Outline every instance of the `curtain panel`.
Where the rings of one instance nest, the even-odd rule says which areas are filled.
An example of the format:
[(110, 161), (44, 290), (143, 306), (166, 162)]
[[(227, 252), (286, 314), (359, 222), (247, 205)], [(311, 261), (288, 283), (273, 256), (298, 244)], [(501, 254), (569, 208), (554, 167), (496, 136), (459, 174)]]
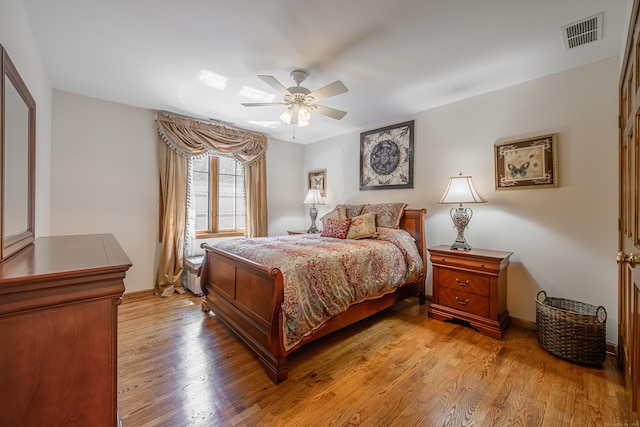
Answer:
[(268, 232), (267, 224), (266, 177), (266, 152), (268, 145), (268, 138), (264, 135), (244, 130), (234, 129), (200, 120), (158, 111), (156, 117), (156, 126), (161, 139), (159, 148), (161, 195), (160, 229), (161, 249), (155, 288), (155, 294), (168, 297), (175, 292), (184, 292), (182, 282), (187, 214), (188, 157), (208, 154), (230, 156), (243, 163), (246, 201), (246, 233), (248, 237), (266, 236)]

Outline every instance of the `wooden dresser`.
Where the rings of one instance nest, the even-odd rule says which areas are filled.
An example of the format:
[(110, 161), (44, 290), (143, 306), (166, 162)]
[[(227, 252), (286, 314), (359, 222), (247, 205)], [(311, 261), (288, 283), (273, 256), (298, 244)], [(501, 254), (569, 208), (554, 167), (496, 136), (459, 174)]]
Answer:
[(507, 269), (512, 252), (505, 252), (474, 248), (470, 251), (451, 250), (448, 244), (429, 248), (431, 262), (433, 266), (433, 296), (428, 315), (434, 319), (445, 320), (454, 318), (466, 321), (483, 334), (500, 339), (511, 322), (506, 307)]
[(119, 424), (117, 412), (117, 311), (124, 289), (123, 280), (131, 262), (112, 234), (37, 238), (34, 243), (0, 264), (0, 401), (0, 426), (115, 426)]

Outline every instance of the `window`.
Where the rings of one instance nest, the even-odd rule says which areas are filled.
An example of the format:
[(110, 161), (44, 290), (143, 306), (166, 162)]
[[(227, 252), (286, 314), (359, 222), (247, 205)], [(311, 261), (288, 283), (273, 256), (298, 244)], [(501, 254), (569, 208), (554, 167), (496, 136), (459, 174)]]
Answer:
[(195, 202), (196, 217), (195, 222), (196, 237), (209, 237), (214, 234), (243, 234), (245, 229), (245, 201), (243, 173), (243, 165), (232, 158), (212, 156), (192, 159), (192, 171), (193, 175), (192, 190)]

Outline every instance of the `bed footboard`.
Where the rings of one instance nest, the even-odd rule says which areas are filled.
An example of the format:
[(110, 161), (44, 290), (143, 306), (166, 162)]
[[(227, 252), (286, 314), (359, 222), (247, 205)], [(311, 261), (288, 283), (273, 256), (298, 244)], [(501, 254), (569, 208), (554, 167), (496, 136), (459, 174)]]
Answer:
[(280, 313), (283, 296), (283, 280), (281, 271), (276, 268), (270, 270), (256, 263), (226, 253), (204, 244), (205, 256), (201, 280), (202, 289), (205, 296), (202, 303), (203, 312), (212, 311), (221, 320), (258, 355), (273, 382), (278, 383), (287, 378), (287, 363), (281, 337)]

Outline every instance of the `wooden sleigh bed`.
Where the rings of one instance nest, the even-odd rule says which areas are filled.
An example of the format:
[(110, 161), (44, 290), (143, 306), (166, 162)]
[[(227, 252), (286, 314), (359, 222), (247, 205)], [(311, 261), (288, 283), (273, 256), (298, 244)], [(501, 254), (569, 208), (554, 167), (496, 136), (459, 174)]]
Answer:
[(418, 278), (410, 283), (404, 283), (392, 291), (381, 296), (353, 304), (344, 312), (328, 320), (300, 341), (297, 345), (287, 350), (283, 343), (283, 318), (282, 307), (284, 295), (283, 274), (278, 268), (270, 268), (220, 249), (206, 244), (200, 245), (206, 250), (201, 273), (201, 286), (204, 296), (201, 309), (205, 312), (211, 311), (255, 352), (266, 369), (268, 375), (275, 384), (287, 379), (287, 356), (303, 345), (390, 307), (408, 297), (418, 295), (421, 304), (425, 304), (425, 284), (427, 256), (424, 224), (426, 209), (406, 209), (400, 223), (400, 228), (407, 231), (414, 238), (422, 263), (422, 271)]

